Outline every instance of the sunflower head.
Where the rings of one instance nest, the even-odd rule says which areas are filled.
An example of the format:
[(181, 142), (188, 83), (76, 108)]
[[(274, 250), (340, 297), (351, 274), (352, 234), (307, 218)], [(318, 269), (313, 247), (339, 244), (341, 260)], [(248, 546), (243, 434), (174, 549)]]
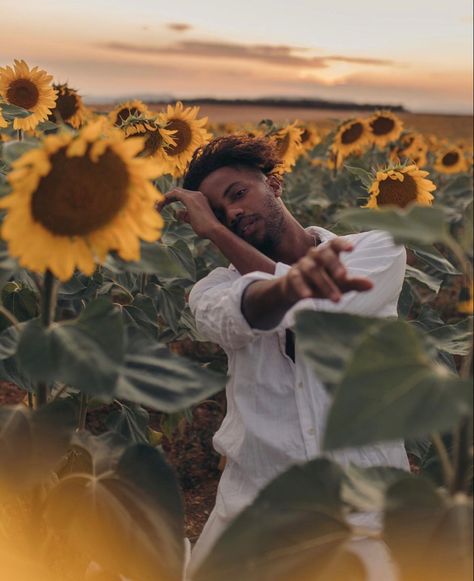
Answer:
[(166, 159), (168, 149), (176, 145), (176, 142), (172, 136), (174, 132), (164, 128), (158, 123), (156, 119), (150, 118), (140, 118), (136, 119), (132, 119), (125, 123), (121, 128), (127, 139), (132, 139), (140, 136), (144, 141), (144, 146), (139, 155), (146, 157), (151, 156), (161, 160)]
[(81, 97), (75, 89), (71, 88), (66, 84), (53, 84), (53, 88), (56, 90), (57, 98), (55, 106), (48, 118), (51, 122), (58, 123), (64, 122), (77, 130), (85, 121), (86, 115), (86, 110)]
[(174, 106), (168, 105), (166, 112), (163, 112), (158, 115), (158, 123), (170, 132), (175, 144), (170, 146), (166, 151), (168, 159), (166, 172), (176, 177), (183, 175), (196, 149), (207, 143), (212, 136), (206, 129), (207, 121), (207, 117), (198, 119), (199, 107), (184, 107), (183, 102), (177, 102)]
[(109, 120), (113, 126), (119, 127), (131, 117), (148, 117), (152, 115), (145, 103), (139, 100), (132, 100), (118, 104), (109, 114)]
[(366, 208), (374, 208), (384, 206), (395, 206), (404, 208), (413, 203), (421, 205), (431, 205), (433, 198), (431, 192), (435, 190), (436, 186), (430, 180), (426, 179), (428, 172), (419, 170), (417, 166), (413, 165), (401, 165), (388, 167), (377, 171), (368, 190), (370, 194)]
[(144, 145), (141, 139), (125, 141), (119, 132), (104, 132), (103, 122), (98, 122), (87, 126), (76, 136), (66, 132), (46, 137), (39, 148), (31, 150), (15, 161), (8, 177), (11, 187), (11, 194), (0, 199), (0, 207), (7, 210), (1, 234), (8, 244), (10, 254), (18, 259), (22, 266), (40, 273), (49, 270), (62, 281), (68, 280), (77, 267), (88, 276), (92, 274), (96, 263), (104, 261), (108, 252), (114, 250), (125, 260), (138, 260), (140, 252), (139, 240), (154, 241), (159, 237), (163, 223), (161, 217), (154, 211), (154, 203), (162, 197), (148, 179), (159, 176), (155, 162), (135, 156)]
[(12, 104), (27, 110), (31, 113), (28, 117), (14, 119), (13, 128), (17, 130), (32, 130), (41, 122), (46, 120), (55, 104), (56, 98), (56, 92), (51, 85), (52, 77), (37, 67), (30, 69), (24, 60), (15, 60), (13, 68), (9, 66), (4, 68), (0, 67), (0, 95), (7, 103)]
[(379, 147), (385, 147), (390, 142), (398, 139), (403, 129), (403, 123), (398, 116), (391, 112), (383, 110), (375, 112), (367, 121), (371, 136), (371, 141)]
[(336, 159), (336, 167), (340, 167), (344, 159), (348, 156), (354, 154), (360, 154), (370, 142), (370, 131), (366, 121), (361, 118), (347, 121), (341, 124), (336, 131), (333, 142), (330, 148)]
[(457, 307), (458, 312), (470, 315), (474, 314), (474, 285), (472, 280), (469, 287), (463, 287), (459, 297), (459, 301)]
[(437, 153), (434, 167), (438, 172), (446, 174), (452, 174), (468, 171), (468, 165), (464, 151), (464, 150), (456, 146), (455, 146), (441, 148)]
[(319, 132), (314, 124), (307, 123), (305, 124), (301, 124), (302, 131), (300, 137), (303, 150), (307, 152), (310, 151), (317, 145), (321, 142), (321, 137)]
[(8, 127), (8, 123), (3, 116), (2, 111), (1, 104), (0, 106), (0, 128), (4, 128)]
[(278, 155), (281, 161), (280, 167), (278, 169), (278, 173), (282, 174), (291, 171), (291, 170), (300, 156), (304, 151), (302, 144), (301, 135), (303, 133), (303, 129), (297, 126), (296, 121), (278, 130), (271, 132), (268, 136), (270, 140), (273, 144)]

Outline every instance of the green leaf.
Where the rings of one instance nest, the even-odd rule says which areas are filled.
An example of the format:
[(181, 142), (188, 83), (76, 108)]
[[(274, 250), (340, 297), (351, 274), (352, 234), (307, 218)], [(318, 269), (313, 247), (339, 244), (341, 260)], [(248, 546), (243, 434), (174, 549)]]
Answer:
[(61, 381), (87, 393), (112, 397), (120, 366), (123, 359), (123, 326), (120, 311), (104, 298), (99, 298), (89, 304), (77, 320), (54, 324), (45, 329), (37, 319), (30, 321), (26, 326), (21, 336), (17, 354), (19, 365), (33, 380), (49, 382)]
[(345, 169), (346, 169), (353, 175), (358, 178), (366, 189), (369, 189), (373, 181), (373, 179), (369, 171), (364, 168), (354, 166), (344, 165)]
[(38, 147), (38, 143), (36, 143), (25, 141), (10, 141), (2, 144), (2, 157), (4, 161), (11, 165), (15, 161), (23, 155), (29, 151)]
[(472, 338), (472, 332), (471, 325), (472, 317), (466, 317), (457, 323), (452, 325), (445, 325), (437, 327), (428, 331), (427, 336), (434, 344), (437, 349), (450, 353), (454, 355), (459, 355), (463, 356), (468, 355)]
[(419, 260), (430, 267), (443, 274), (456, 275), (460, 275), (461, 273), (456, 267), (433, 246), (424, 246), (411, 243), (410, 248)]
[[(328, 415), (324, 445), (326, 449), (360, 446), (388, 440), (424, 436), (434, 432), (443, 432), (453, 427), (462, 416), (471, 412), (472, 399), (470, 382), (449, 373), (444, 366), (432, 362), (427, 354), (415, 329), (405, 322), (381, 320), (381, 324), (365, 335), (356, 347), (334, 396), (334, 400)], [(333, 347), (336, 351), (338, 346), (333, 343)]]
[(132, 261), (126, 262), (116, 255), (109, 255), (106, 262), (106, 267), (110, 268), (113, 272), (120, 272), (143, 273), (154, 274), (160, 278), (186, 277), (187, 273), (181, 263), (176, 257), (169, 247), (159, 241), (155, 243), (142, 243), (141, 248), (141, 256), (140, 261), (136, 262)]
[(115, 391), (116, 397), (135, 402), (151, 408), (168, 413), (179, 411), (196, 403), (223, 389), (226, 379), (220, 374), (211, 371), (188, 359), (172, 354), (168, 349), (137, 329), (130, 327), (128, 331), (129, 339), (124, 361), (119, 371), (119, 375)]
[(36, 293), (27, 287), (20, 285), (15, 282), (8, 282), (3, 288), (1, 292), (1, 297), (3, 305), (11, 312), (18, 321), (26, 321), (39, 315), (39, 302), (37, 293)]
[(321, 581), (333, 563), (338, 560), (343, 543), (349, 538), (350, 530), (343, 520), (340, 494), (342, 470), (327, 459), (316, 459), (304, 465), (294, 466), (276, 478), (260, 492), (254, 503), (238, 514), (214, 545), (213, 549), (193, 577), (193, 581), (259, 581), (263, 580), (282, 581), (307, 578), (313, 581)]
[(391, 233), (396, 243), (418, 243), (424, 245), (429, 245), (438, 242), (451, 241), (445, 213), (439, 208), (414, 205), (405, 210), (397, 209), (350, 209), (344, 210), (338, 214), (338, 218), (343, 222), (363, 230), (370, 229), (379, 229)]
[(2, 493), (17, 494), (43, 482), (47, 478), (66, 452), (76, 421), (74, 409), (67, 401), (55, 401), (33, 412), (21, 405), (13, 407), (5, 406), (0, 407), (0, 488)]
[(125, 404), (121, 401), (120, 409), (111, 413), (107, 417), (106, 424), (109, 429), (116, 432), (131, 442), (136, 443), (148, 443), (147, 432), (149, 421), (149, 414), (144, 408), (139, 405), (133, 404)]
[(8, 359), (9, 357), (13, 356), (16, 352), (21, 332), (25, 324), (15, 326), (10, 326), (0, 333), (0, 360)]
[(66, 543), (88, 559), (96, 562), (111, 574), (146, 581), (161, 579), (180, 581), (183, 563), (183, 520), (179, 492), (174, 475), (157, 450), (139, 443), (128, 448), (125, 442), (109, 435), (98, 438), (85, 434), (75, 440), (76, 452), (89, 459), (71, 466), (57, 484), (49, 493), (45, 503), (45, 516), (47, 523)]
[(407, 478), (396, 483), (390, 487), (387, 494), (386, 509), (384, 520), (384, 537), (399, 568), (403, 579), (411, 580), (428, 579), (435, 581), (444, 581), (451, 579), (466, 581), (472, 579), (472, 500), (462, 495), (449, 499), (443, 498), (430, 482), (421, 478)]
[(295, 328), (298, 348), (312, 365), (318, 377), (324, 382), (327, 387), (331, 388), (342, 379), (345, 366), (350, 359), (357, 344), (365, 335), (371, 331), (372, 327), (380, 325), (380, 319), (346, 314), (310, 311), (304, 311), (296, 314), (296, 324)]
[(24, 118), (29, 117), (32, 113), (24, 108), (11, 104), (3, 102), (1, 105), (2, 114), (6, 120), (11, 121), (16, 118)]
[(438, 293), (441, 286), (443, 280), (437, 277), (424, 272), (414, 267), (407, 265), (406, 270), (406, 277), (417, 281), (435, 293)]

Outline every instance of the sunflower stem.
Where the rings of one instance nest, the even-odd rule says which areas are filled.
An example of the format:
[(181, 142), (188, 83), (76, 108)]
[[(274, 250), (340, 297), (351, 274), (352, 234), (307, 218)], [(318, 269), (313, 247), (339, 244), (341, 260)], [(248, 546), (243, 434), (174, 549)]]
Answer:
[(148, 282), (148, 277), (147, 273), (142, 273), (140, 277), (140, 292), (141, 294), (145, 294), (145, 290)]
[(17, 132), (18, 141), (21, 142), (23, 141), (23, 133), (22, 129), (18, 129)]
[(430, 437), (437, 454), (440, 461), (443, 474), (444, 482), (447, 488), (451, 488), (454, 478), (454, 473), (453, 466), (449, 457), (449, 455), (445, 445), (442, 439), (438, 433), (433, 433)]
[(81, 392), (79, 418), (77, 431), (83, 431), (85, 430), (87, 414), (88, 406), (88, 398), (87, 394)]
[[(44, 277), (41, 301), (41, 323), (47, 329), (53, 321), (55, 312), (57, 299), (58, 281), (54, 276), (51, 271), (47, 270)], [(37, 389), (37, 399), (36, 403), (38, 408), (48, 403), (49, 387), (46, 382), (38, 382)]]

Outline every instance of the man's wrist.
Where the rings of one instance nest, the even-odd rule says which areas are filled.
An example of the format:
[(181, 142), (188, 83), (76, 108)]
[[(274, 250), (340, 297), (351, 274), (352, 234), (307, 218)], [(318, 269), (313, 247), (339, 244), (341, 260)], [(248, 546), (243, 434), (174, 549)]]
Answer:
[(228, 229), (224, 225), (219, 222), (215, 222), (217, 223), (210, 225), (206, 234), (206, 237), (214, 243), (221, 237), (224, 232), (228, 232)]

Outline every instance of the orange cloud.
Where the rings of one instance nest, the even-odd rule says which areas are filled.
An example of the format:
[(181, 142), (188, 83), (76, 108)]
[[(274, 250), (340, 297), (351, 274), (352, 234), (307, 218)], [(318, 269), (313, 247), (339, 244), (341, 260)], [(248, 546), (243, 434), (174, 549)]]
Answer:
[(193, 28), (190, 24), (184, 23), (167, 23), (167, 28), (177, 32), (185, 32), (192, 29)]

